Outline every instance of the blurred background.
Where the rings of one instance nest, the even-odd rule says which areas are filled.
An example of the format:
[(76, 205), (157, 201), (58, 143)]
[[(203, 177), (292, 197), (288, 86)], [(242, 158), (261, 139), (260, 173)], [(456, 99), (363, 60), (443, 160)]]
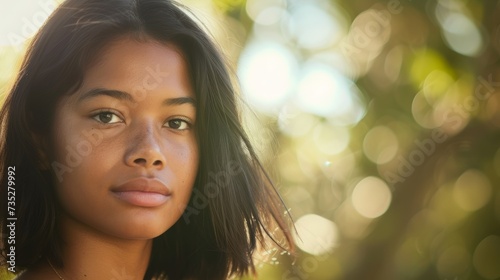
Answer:
[[(183, 0), (214, 36), (238, 79), (241, 96), (247, 105), (246, 127), (295, 220), (298, 256), (293, 258), (286, 252), (272, 249), (260, 255), (259, 279), (301, 280), (306, 279), (451, 279), (500, 279), (500, 94), (500, 7), (497, 1), (456, 0)], [(58, 3), (51, 0), (1, 0), (0, 33), (0, 94), (4, 95), (10, 87), (28, 41)], [(5, 273), (0, 279), (11, 279)]]

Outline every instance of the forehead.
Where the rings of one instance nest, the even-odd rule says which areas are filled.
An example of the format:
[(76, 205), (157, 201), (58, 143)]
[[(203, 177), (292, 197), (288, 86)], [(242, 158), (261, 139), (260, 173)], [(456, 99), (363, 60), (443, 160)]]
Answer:
[(112, 41), (105, 46), (99, 54), (94, 62), (87, 70), (84, 74), (83, 87), (90, 86), (112, 86), (116, 88), (126, 89), (130, 90), (138, 87), (149, 90), (153, 90), (161, 87), (166, 84), (170, 87), (178, 87), (178, 91), (191, 91), (189, 75), (184, 57), (180, 49), (174, 43), (161, 43), (154, 40), (145, 40), (141, 41), (135, 40), (129, 37), (122, 37)]

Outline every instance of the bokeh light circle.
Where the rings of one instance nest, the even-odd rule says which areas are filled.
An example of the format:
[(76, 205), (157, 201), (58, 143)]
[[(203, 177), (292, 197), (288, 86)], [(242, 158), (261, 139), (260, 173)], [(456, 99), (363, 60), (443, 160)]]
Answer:
[(392, 199), (392, 194), (387, 184), (382, 180), (376, 177), (371, 176), (363, 179), (355, 186), (351, 197), (353, 206), (358, 213), (367, 218), (376, 218), (384, 214), (389, 207)]
[(297, 233), (293, 230), (294, 239), (297, 246), (303, 251), (313, 255), (320, 255), (328, 252), (337, 246), (339, 235), (339, 231), (337, 225), (333, 222), (321, 216), (314, 214), (308, 214), (301, 217), (295, 222), (295, 226)]
[(463, 209), (467, 211), (474, 211), (479, 209), (483, 207), (491, 198), (492, 193), (492, 189), (491, 184), (489, 180), (482, 172), (477, 170), (471, 169), (463, 173), (457, 180), (454, 185), (453, 192), (453, 196), (457, 204)]
[(479, 274), (486, 279), (498, 279), (500, 276), (500, 236), (496, 235), (490, 235), (482, 240), (478, 245), (475, 250), (473, 256), (473, 261), (474, 267)]
[(298, 66), (295, 56), (289, 49), (282, 45), (277, 43), (261, 42), (254, 42), (245, 48), (242, 52), (238, 66), (238, 74), (241, 80), (241, 85), (243, 93), (247, 101), (257, 109), (266, 112), (274, 112), (283, 105), (293, 92)]
[(388, 162), (394, 158), (397, 153), (399, 146), (398, 138), (394, 132), (389, 128), (385, 126), (376, 126), (369, 131), (365, 136), (363, 143), (363, 150), (368, 159), (375, 163), (379, 164), (383, 164)]

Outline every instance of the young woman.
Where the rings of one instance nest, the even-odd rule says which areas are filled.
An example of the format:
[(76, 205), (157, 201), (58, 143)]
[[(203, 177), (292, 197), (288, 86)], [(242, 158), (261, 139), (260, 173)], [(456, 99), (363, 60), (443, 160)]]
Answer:
[(222, 58), (205, 32), (175, 2), (164, 0), (66, 0), (51, 16), (31, 43), (16, 81), (0, 112), (2, 126), (0, 155), (1, 183), (2, 264), (19, 274), (17, 280), (64, 279), (68, 280), (91, 279), (223, 279), (255, 272), (253, 254), (257, 247), (269, 237), (281, 246), (291, 248), (289, 223), (280, 198), (258, 160), (241, 126), (237, 109), (237, 98)]

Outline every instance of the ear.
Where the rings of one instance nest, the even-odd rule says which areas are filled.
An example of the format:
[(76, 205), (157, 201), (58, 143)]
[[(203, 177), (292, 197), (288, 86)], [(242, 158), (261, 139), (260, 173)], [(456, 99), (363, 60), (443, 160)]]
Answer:
[(48, 146), (48, 142), (46, 138), (46, 137), (36, 133), (32, 133), (32, 140), (34, 144), (36, 150), (37, 156), (36, 154), (37, 161), (36, 165), (40, 170), (45, 171), (50, 170), (50, 162), (48, 152), (49, 151)]

